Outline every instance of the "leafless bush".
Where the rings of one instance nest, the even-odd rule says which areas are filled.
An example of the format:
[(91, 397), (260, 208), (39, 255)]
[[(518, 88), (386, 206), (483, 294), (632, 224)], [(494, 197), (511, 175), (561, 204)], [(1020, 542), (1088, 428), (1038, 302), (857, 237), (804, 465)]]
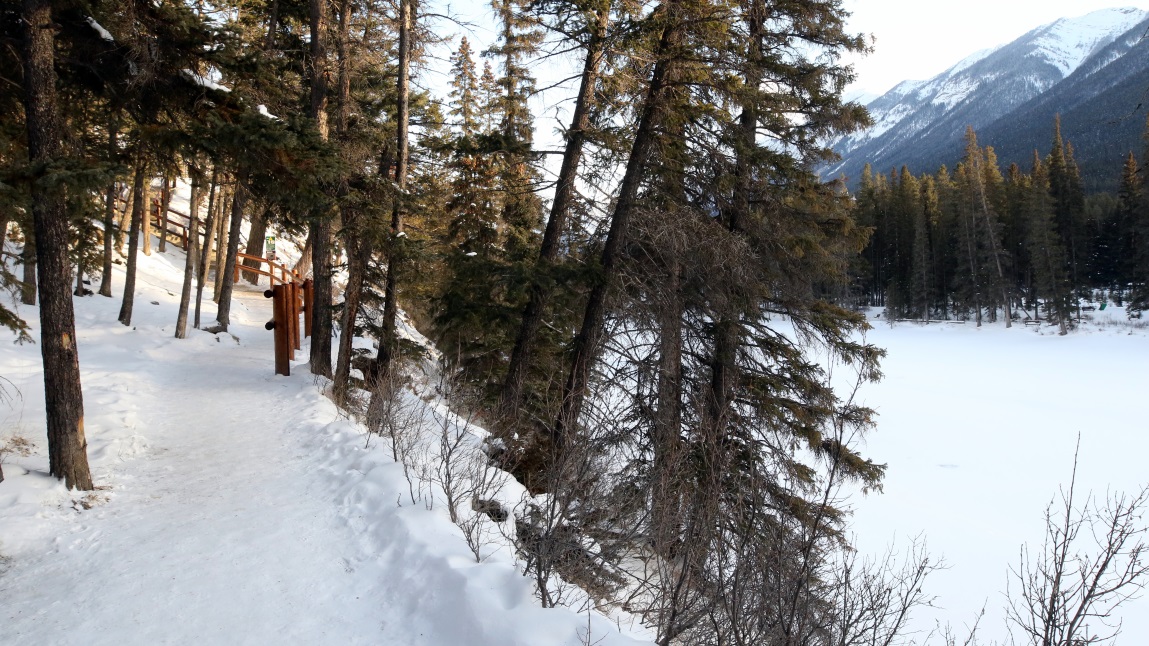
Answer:
[[(509, 513), (496, 498), (509, 476), (492, 465), (486, 454), (479, 448), (477, 433), (481, 431), (474, 426), (473, 397), (464, 394), (464, 389), (450, 377), (442, 375), (436, 389), (445, 401), (451, 402), (458, 412), (445, 412), (439, 416), (439, 453), (436, 470), (437, 482), (443, 492), (450, 519), (462, 530), (465, 539), (477, 562), (482, 562), (484, 549), (498, 540), (502, 533), (490, 528), (490, 522), (501, 523), (509, 519)], [(471, 505), (469, 510), (462, 508), (467, 501)]]
[[(400, 464), (407, 482), (411, 504), (415, 504), (424, 498), (423, 489), (431, 480), (427, 471), (427, 448), (421, 438), (425, 415), (425, 407), (422, 402), (405, 395), (405, 387), (393, 370), (391, 376), (379, 380), (375, 386), (376, 390), (365, 420), (366, 427), (373, 433), (387, 439), (393, 460)], [(433, 504), (429, 495), (424, 504)]]
[(24, 457), (31, 455), (33, 448), (33, 443), (16, 431), (6, 438), (0, 438), (0, 482), (4, 481), (2, 466), (6, 458), (10, 455), (16, 455)]
[(1076, 497), (1077, 452), (1070, 483), (1048, 506), (1045, 513), (1045, 540), (1036, 554), (1023, 544), (1018, 567), (1010, 571), (1017, 588), (1008, 597), (1007, 616), (1011, 624), (1011, 633), (1016, 628), (1023, 643), (1039, 646), (1080, 646), (1111, 641), (1120, 632), (1121, 622), (1113, 615), (1120, 605), (1141, 593), (1149, 567), (1149, 554), (1144, 539), (1148, 529), (1144, 517), (1149, 498), (1149, 488), (1143, 488), (1135, 495), (1109, 493), (1101, 501), (1089, 493), (1081, 502)]

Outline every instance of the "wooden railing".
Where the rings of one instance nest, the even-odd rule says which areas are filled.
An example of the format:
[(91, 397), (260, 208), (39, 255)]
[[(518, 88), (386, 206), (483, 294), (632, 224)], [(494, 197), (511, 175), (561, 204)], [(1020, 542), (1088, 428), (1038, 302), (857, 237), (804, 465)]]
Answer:
[[(292, 269), (268, 259), (244, 253), (238, 253), (233, 282), (239, 282), (242, 271), (270, 277), (272, 287), (279, 283), (290, 283), (300, 281), (301, 277), (296, 271)], [(240, 260), (256, 261), (258, 265), (254, 266), (240, 264)], [(269, 266), (266, 271), (259, 268), (265, 263)]]
[(310, 312), (313, 299), (312, 279), (308, 279), (302, 282), (287, 282), (276, 285), (264, 292), (265, 297), (273, 299), (273, 319), (265, 324), (265, 328), (274, 332), (275, 374), (290, 376), (290, 361), (295, 358), (295, 351), (301, 349), (300, 315), (304, 315), (303, 336), (311, 336)]

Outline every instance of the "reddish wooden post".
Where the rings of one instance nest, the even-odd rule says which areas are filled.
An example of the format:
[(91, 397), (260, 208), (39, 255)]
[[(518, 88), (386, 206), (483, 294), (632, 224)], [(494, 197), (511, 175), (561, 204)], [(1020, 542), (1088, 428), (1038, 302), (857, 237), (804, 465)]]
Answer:
[(302, 286), (303, 290), (303, 299), (304, 325), (304, 335), (311, 338), (312, 330), (312, 320), (311, 313), (313, 305), (313, 280), (309, 278), (304, 281)]
[(290, 361), (293, 355), (291, 344), (290, 329), (288, 313), (288, 295), (283, 284), (265, 291), (265, 297), (273, 298), (273, 320), (264, 325), (266, 329), (274, 331), (274, 345), (275, 373), (279, 375), (290, 376)]
[(285, 283), (288, 287), (288, 295), (291, 324), (292, 340), (294, 349), (301, 350), (301, 339), (299, 322), (300, 310), (300, 286), (293, 281)]

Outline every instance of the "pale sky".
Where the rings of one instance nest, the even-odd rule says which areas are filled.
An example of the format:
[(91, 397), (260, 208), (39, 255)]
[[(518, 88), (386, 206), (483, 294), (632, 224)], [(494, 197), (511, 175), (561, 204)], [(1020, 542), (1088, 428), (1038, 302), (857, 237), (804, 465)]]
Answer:
[(852, 32), (873, 35), (875, 53), (854, 62), (858, 80), (850, 90), (881, 94), (903, 80), (923, 80), (933, 77), (972, 53), (1012, 41), (1032, 29), (1062, 17), (1076, 17), (1107, 7), (1135, 7), (1149, 10), (1149, 0), (974, 0), (915, 2), (903, 0), (844, 0), (843, 5), (852, 15), (848, 23)]

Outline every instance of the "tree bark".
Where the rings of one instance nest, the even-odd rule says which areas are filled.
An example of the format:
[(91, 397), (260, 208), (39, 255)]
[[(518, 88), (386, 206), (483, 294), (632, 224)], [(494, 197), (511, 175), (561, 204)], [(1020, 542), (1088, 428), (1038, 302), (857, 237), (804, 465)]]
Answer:
[[(317, 213), (309, 235), (312, 248), (313, 299), (311, 312), (312, 320), (312, 337), (310, 349), (310, 368), (313, 374), (331, 377), (332, 295), (332, 226), (329, 213)], [(310, 115), (322, 140), (328, 140), (329, 132), (327, 111), (329, 74), (326, 48), (327, 14), (327, 4), (325, 0), (310, 0), (309, 5), (312, 65)]]
[(141, 234), (143, 250), (144, 255), (150, 256), (152, 252), (152, 244), (151, 240), (152, 232), (152, 217), (153, 215), (151, 182), (149, 178), (144, 187), (144, 193), (145, 197), (144, 206), (144, 216), (141, 223)]
[(222, 331), (227, 331), (230, 324), (230, 313), (234, 282), (234, 274), (236, 269), (241, 228), (248, 197), (247, 183), (249, 172), (246, 168), (241, 167), (237, 173), (236, 177), (226, 255), (223, 273), (222, 287), (219, 300), (216, 319)]
[[(400, 0), (399, 15), (398, 71), (397, 88), (397, 122), (395, 183), (397, 187), (391, 222), (391, 247), (389, 251), (385, 290), (385, 301), (380, 342), (373, 378), (374, 382), (387, 379), (397, 353), (397, 289), (398, 275), (403, 260), (404, 236), (403, 228), (404, 222), (409, 156), (408, 136), (409, 120), (409, 75), (411, 47), (411, 31), (413, 27), (413, 0)], [(379, 388), (373, 388), (371, 408), (381, 404), (382, 393)]]
[(23, 278), (21, 286), (21, 302), (26, 305), (37, 305), (37, 257), (34, 224), (30, 223), (24, 226), (24, 243), (21, 253), (21, 260), (23, 267)]
[[(114, 178), (108, 184), (105, 202), (104, 227), (103, 238), (103, 261), (99, 294), (108, 297), (112, 297), (112, 273), (114, 240), (117, 236), (115, 222), (117, 186)], [(108, 125), (109, 137), (108, 151), (109, 159), (115, 159), (119, 152), (118, 143), (119, 117), (118, 112), (111, 118)]]
[(180, 304), (176, 323), (175, 338), (182, 339), (187, 338), (187, 321), (189, 312), (193, 279), (196, 275), (199, 241), (198, 232), (199, 216), (198, 218), (199, 203), (202, 198), (202, 179), (196, 169), (192, 168), (190, 173), (191, 177), (191, 192), (189, 202), (189, 228), (188, 247), (186, 251), (185, 269), (182, 287)]
[[(63, 481), (68, 489), (90, 490), (94, 488), (87, 461), (83, 402), (71, 292), (71, 269), (68, 257), (69, 231), (65, 189), (61, 183), (39, 181), (32, 184), (32, 215), (38, 248), (38, 257), (41, 335), (50, 472)], [(30, 161), (35, 166), (47, 165), (64, 157), (64, 124), (58, 110), (54, 61), (54, 29), (50, 3), (46, 0), (25, 0), (23, 4), (23, 44), (25, 83), (25, 117)]]
[[(594, 102), (594, 94), (600, 67), (605, 53), (605, 35), (610, 19), (610, 7), (600, 8), (597, 18), (596, 31), (591, 37), (584, 63), (584, 67), (552, 204), (540, 249), (537, 272), (546, 273), (558, 257), (561, 238), (567, 227), (567, 221), (575, 203), (577, 174), (583, 148), (590, 125), (590, 111)], [(522, 314), (520, 326), (509, 362), (507, 374), (500, 393), (500, 409), (505, 414), (514, 415), (522, 404), (523, 386), (547, 303), (553, 291), (553, 284), (543, 276), (532, 283), (527, 304)]]
[(145, 217), (145, 204), (146, 196), (145, 187), (147, 171), (147, 165), (141, 143), (137, 143), (136, 160), (136, 165), (133, 179), (131, 213), (124, 292), (118, 320), (126, 326), (130, 326), (134, 303), (134, 295), (136, 278), (137, 260), (142, 221)]
[[(202, 298), (206, 280), (208, 276), (207, 269), (214, 238), (216, 217), (215, 206), (218, 190), (218, 170), (214, 165), (210, 182), (208, 205), (206, 220), (204, 224), (204, 237), (197, 270), (196, 292), (194, 320), (193, 324), (195, 328), (200, 328), (201, 323)], [(198, 240), (198, 230), (195, 235)]]
[[(264, 252), (265, 240), (268, 219), (270, 212), (266, 212), (261, 216), (253, 216), (245, 253), (251, 256), (262, 257)], [(258, 273), (241, 270), (241, 274), (246, 281), (253, 285), (257, 285), (260, 277)], [(259, 269), (262, 263), (255, 260), (245, 259), (241, 264), (245, 267)]]
[(215, 273), (213, 295), (213, 302), (218, 303), (222, 292), (224, 276), (224, 265), (226, 258), (226, 249), (229, 244), (228, 235), (228, 219), (225, 214), (229, 204), (234, 206), (234, 187), (230, 190), (225, 192), (217, 202), (216, 206), (217, 210), (215, 257), (213, 263)]
[(370, 249), (353, 235), (347, 239), (348, 271), (347, 288), (344, 295), (344, 308), (342, 316), (334, 381), (335, 401), (340, 404), (344, 403), (349, 386), (355, 324), (360, 305), (367, 265), (370, 258)]
[(159, 214), (159, 241), (158, 250), (161, 254), (166, 252), (167, 242), (166, 237), (168, 232), (167, 228), (169, 211), (174, 183), (174, 179), (165, 174), (162, 178), (162, 183)]

